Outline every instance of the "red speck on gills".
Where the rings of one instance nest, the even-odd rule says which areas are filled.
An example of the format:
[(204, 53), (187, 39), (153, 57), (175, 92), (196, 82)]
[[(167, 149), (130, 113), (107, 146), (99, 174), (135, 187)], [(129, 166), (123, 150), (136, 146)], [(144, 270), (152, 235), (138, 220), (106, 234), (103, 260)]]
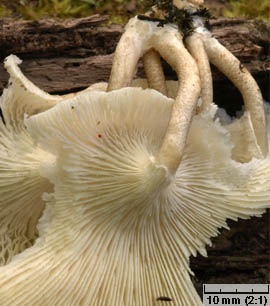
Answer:
[(97, 137), (102, 138), (102, 135), (100, 134), (97, 135), (99, 136)]

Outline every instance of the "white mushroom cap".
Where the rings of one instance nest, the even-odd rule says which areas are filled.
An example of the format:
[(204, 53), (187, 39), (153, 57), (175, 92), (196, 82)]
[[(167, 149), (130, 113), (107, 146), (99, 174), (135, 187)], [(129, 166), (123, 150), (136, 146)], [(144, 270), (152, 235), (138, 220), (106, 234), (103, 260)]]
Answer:
[[(172, 99), (175, 99), (177, 95), (179, 87), (179, 85), (178, 81), (170, 80), (166, 81), (165, 80), (167, 94), (165, 95), (168, 97)], [(144, 89), (148, 89), (149, 87), (148, 80), (144, 78), (137, 78), (133, 80), (131, 84), (131, 87), (138, 87)], [(101, 83), (96, 83), (90, 86), (86, 89), (83, 91), (86, 91), (93, 90), (106, 92), (107, 91), (108, 83), (106, 82), (99, 82)]]
[(34, 143), (31, 137), (26, 130), (24, 124), (24, 118), (25, 114), (31, 115), (45, 110), (55, 105), (59, 98), (51, 96), (42, 91), (33, 84), (23, 75), (18, 66), (21, 61), (15, 56), (11, 55), (5, 61), (5, 66), (10, 74), (9, 87), (5, 89), (0, 99), (0, 105), (2, 109), (5, 125), (1, 119), (0, 124), (0, 231), (0, 265), (8, 263), (14, 256), (33, 244), (38, 235), (36, 225), (43, 211), (45, 202), (41, 199), (43, 192), (52, 191), (52, 186), (48, 179), (42, 176), (42, 172), (50, 172), (55, 159), (53, 155), (41, 149), (38, 145)]
[[(258, 144), (253, 125), (250, 117), (250, 113), (246, 111), (241, 118), (238, 118), (234, 120), (230, 119), (224, 128), (230, 132), (230, 138), (233, 145), (231, 155), (233, 160), (237, 161), (242, 163), (251, 161), (253, 158), (262, 159), (264, 158), (259, 145)], [(169, 80), (171, 81), (165, 81), (166, 88), (168, 97), (174, 99), (176, 98), (179, 86), (177, 81)], [(131, 86), (134, 87), (139, 87), (145, 89), (149, 87), (148, 81), (145, 79), (139, 78), (133, 80)], [(107, 89), (107, 83), (103, 82), (91, 86), (86, 90), (97, 89), (105, 92)], [(218, 108), (212, 103), (210, 103), (210, 99), (205, 105), (203, 111), (216, 112)], [(270, 110), (269, 112), (270, 107), (266, 103), (265, 109), (266, 119), (268, 124), (270, 121), (269, 117)], [(269, 127), (267, 125), (266, 129), (269, 131)], [(199, 106), (199, 101), (198, 102), (198, 108)], [(270, 133), (268, 131), (268, 136)]]
[(10, 55), (4, 60), (4, 65), (10, 76), (9, 81), (9, 85), (7, 89), (4, 89), (3, 94), (0, 99), (0, 103), (1, 107), (7, 126), (11, 125), (12, 127), (17, 129), (17, 123), (23, 122), (24, 114), (31, 115), (36, 114), (46, 110), (54, 106), (58, 102), (62, 100), (61, 96), (51, 95), (45, 92), (36, 86), (28, 79), (24, 75), (21, 71), (18, 65), (23, 62), (15, 55)]
[[(3, 95), (0, 98), (0, 105), (3, 115), (5, 123), (0, 122), (0, 231), (0, 266), (6, 264), (12, 260), (13, 256), (23, 251), (32, 245), (38, 236), (37, 223), (44, 209), (44, 202), (42, 198), (42, 194), (53, 190), (53, 185), (44, 176), (50, 176), (53, 182), (54, 178), (51, 174), (55, 163), (55, 155), (41, 149), (33, 140), (27, 131), (24, 122), (26, 116), (30, 116), (47, 110), (69, 97), (64, 95), (63, 96), (51, 95), (43, 91), (26, 78), (18, 66), (22, 62), (16, 55), (10, 55), (5, 60), (5, 67), (10, 75), (8, 88), (4, 89)], [(105, 86), (101, 83), (95, 84), (85, 90), (96, 90)]]
[(55, 159), (51, 154), (43, 151), (40, 147), (36, 145), (25, 131), (18, 134), (8, 131), (1, 121), (0, 126), (0, 222), (0, 266), (10, 261), (14, 255), (21, 252), (26, 248), (32, 245), (38, 234), (36, 227), (38, 221), (44, 208), (44, 202), (41, 197), (44, 192), (52, 191), (52, 186), (48, 180), (41, 176), (41, 172), (48, 172)]
[(205, 244), (211, 244), (210, 237), (217, 235), (219, 226), (226, 227), (226, 218), (236, 219), (262, 214), (269, 203), (269, 185), (263, 172), (267, 171), (269, 177), (269, 159), (242, 164), (231, 160), (231, 145), (229, 132), (213, 119), (214, 111), (195, 116), (190, 129), (184, 154), (175, 177), (171, 177), (165, 167), (155, 162), (170, 118), (173, 101), (155, 91), (136, 88), (125, 88), (108, 93), (100, 92), (87, 92), (57, 105), (49, 111), (33, 116), (26, 120), (27, 130), (42, 147), (57, 155), (57, 163), (54, 174), (48, 174), (48, 178), (55, 176), (55, 193), (46, 196), (47, 206), (39, 225), (40, 235), (34, 246), (17, 255), (12, 262), (0, 269), (0, 304), (7, 305), (154, 305), (160, 296), (170, 297), (175, 305), (198, 306), (201, 302), (190, 280), (188, 262), (189, 255), (199, 253), (206, 255)]
[(5, 58), (4, 65), (9, 75), (9, 84), (8, 88), (4, 89), (2, 96), (0, 98), (1, 109), (7, 126), (12, 126), (17, 131), (20, 127), (17, 125), (22, 123), (25, 115), (29, 116), (40, 113), (49, 109), (65, 99), (75, 96), (85, 91), (94, 90), (100, 90), (104, 88), (104, 82), (93, 84), (84, 90), (74, 93), (63, 95), (51, 95), (42, 90), (30, 81), (22, 72), (19, 67), (22, 62), (23, 61), (13, 54)]

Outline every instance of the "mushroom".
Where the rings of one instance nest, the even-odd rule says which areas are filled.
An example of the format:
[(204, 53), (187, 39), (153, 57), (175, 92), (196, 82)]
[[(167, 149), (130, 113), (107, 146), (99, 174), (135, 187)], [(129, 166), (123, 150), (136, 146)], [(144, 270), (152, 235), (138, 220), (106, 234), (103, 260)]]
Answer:
[(182, 42), (182, 38), (178, 30), (171, 25), (165, 25), (159, 28), (155, 22), (146, 22), (135, 17), (129, 21), (116, 49), (111, 73), (107, 90), (109, 91), (125, 87), (130, 86), (133, 78), (138, 60), (147, 52), (153, 49), (157, 51), (175, 70), (178, 76), (179, 82), (179, 89), (176, 97), (171, 119), (158, 157), (161, 164), (165, 163), (171, 173), (175, 173), (181, 159), (187, 135), (191, 122), (191, 118), (194, 113), (196, 107), (200, 89), (200, 82), (197, 67), (195, 62), (185, 48)]
[[(55, 156), (43, 150), (37, 145), (33, 141), (25, 127), (25, 116), (29, 116), (46, 111), (65, 99), (78, 95), (83, 91), (77, 93), (59, 96), (60, 95), (51, 95), (45, 92), (32, 83), (22, 72), (19, 67), (22, 61), (16, 55), (10, 55), (5, 59), (4, 66), (10, 75), (8, 88), (4, 89), (3, 95), (0, 98), (0, 104), (4, 120), (0, 122), (0, 178), (1, 182), (0, 221), (0, 266), (6, 264), (12, 260), (13, 256), (32, 246), (38, 236), (38, 232), (36, 227), (39, 219), (44, 209), (45, 202), (42, 198), (42, 194), (53, 190), (53, 185), (42, 173), (50, 171), (55, 161)], [(94, 90), (99, 90), (104, 87), (103, 82), (89, 86), (85, 91)]]
[(23, 122), (24, 116), (25, 114), (32, 115), (46, 110), (52, 107), (57, 103), (63, 99), (59, 96), (55, 95), (50, 95), (45, 92), (36, 86), (29, 80), (27, 79), (21, 71), (18, 65), (22, 62), (16, 55), (11, 55), (6, 58), (4, 62), (4, 66), (10, 76), (9, 80), (9, 84), (8, 88), (4, 90), (3, 94), (0, 101), (1, 105), (1, 109), (5, 118), (5, 122), (8, 127), (11, 127), (17, 131), (19, 131)]
[(21, 61), (15, 56), (9, 56), (5, 61), (5, 67), (10, 74), (9, 87), (5, 89), (0, 100), (1, 108), (5, 123), (1, 119), (0, 126), (0, 180), (1, 184), (0, 199), (0, 266), (9, 263), (13, 256), (31, 246), (34, 242), (38, 235), (36, 226), (44, 208), (45, 203), (42, 199), (42, 193), (52, 191), (52, 184), (41, 173), (50, 169), (49, 165), (56, 160), (53, 155), (41, 149), (40, 146), (36, 145), (27, 131), (24, 124), (24, 118), (26, 114), (29, 116), (46, 110), (54, 106), (60, 99), (60, 97), (48, 95), (33, 84), (24, 76), (18, 67)]
[(162, 305), (161, 297), (168, 297), (175, 305), (195, 306), (202, 304), (190, 280), (189, 256), (199, 252), (206, 256), (205, 244), (211, 244), (210, 238), (218, 234), (218, 227), (226, 227), (226, 218), (236, 219), (262, 214), (269, 205), (269, 191), (263, 195), (256, 184), (258, 164), (269, 174), (269, 161), (263, 160), (242, 164), (231, 160), (230, 134), (218, 121), (213, 120), (214, 112), (195, 115), (193, 119), (180, 165), (173, 176), (167, 166), (160, 163), (158, 158), (163, 138), (167, 131), (175, 101), (153, 90), (136, 88), (125, 88), (109, 92), (87, 92), (58, 104), (52, 109), (25, 119), (28, 132), (41, 147), (57, 158), (53, 171), (47, 173), (47, 179), (54, 182), (54, 192), (43, 196), (47, 204), (38, 226), (39, 236), (34, 245), (15, 256), (10, 263), (0, 268), (0, 305), (7, 305), (131, 305)]
[[(243, 162), (250, 161), (253, 157), (258, 158), (265, 158), (268, 152), (268, 143), (266, 133), (264, 112), (262, 95), (258, 86), (253, 78), (246, 68), (241, 64), (239, 60), (230, 53), (225, 47), (220, 44), (204, 26), (203, 19), (193, 12), (193, 23), (194, 29), (192, 34), (186, 39), (186, 43), (191, 53), (197, 61), (200, 73), (202, 92), (202, 109), (207, 108), (212, 101), (213, 95), (212, 80), (209, 61), (225, 74), (240, 91), (243, 97), (245, 108), (245, 112), (240, 121), (229, 127), (232, 137), (237, 137), (233, 151), (233, 159)], [(240, 153), (246, 151), (244, 155)], [(241, 138), (235, 135), (241, 135)]]
[[(44, 191), (42, 199), (47, 203), (37, 226), (38, 237), (33, 245), (12, 258), (10, 262), (0, 268), (0, 304), (4, 306), (25, 305), (167, 305), (167, 301), (179, 306), (192, 306), (203, 305), (190, 279), (189, 256), (199, 253), (206, 255), (205, 245), (211, 245), (211, 237), (217, 235), (220, 227), (227, 228), (226, 219), (248, 218), (261, 215), (269, 205), (270, 195), (270, 158), (256, 158), (244, 163), (231, 159), (233, 144), (230, 131), (215, 118), (217, 107), (212, 104), (205, 110), (195, 115), (200, 88), (199, 72), (195, 61), (184, 46), (178, 28), (172, 25), (158, 27), (157, 23), (140, 20), (136, 17), (129, 22), (117, 48), (107, 92), (100, 90), (90, 90), (56, 104), (48, 110), (24, 118), (22, 130), (26, 132), (32, 144), (51, 158), (46, 167), (37, 166), (36, 179), (43, 177), (53, 186), (53, 190)], [(130, 88), (138, 59), (145, 56), (146, 67), (151, 60), (159, 71), (157, 52), (176, 70), (179, 81), (175, 99), (171, 99), (153, 89)], [(163, 76), (156, 82), (150, 70), (148, 78), (153, 85), (164, 81)], [(13, 114), (17, 111), (14, 107), (10, 107)], [(167, 94), (169, 90), (165, 82)], [(6, 132), (3, 128), (3, 138)]]
[[(158, 7), (152, 10), (152, 15), (162, 16), (163, 20), (158, 23), (162, 25), (168, 22), (173, 22), (179, 26), (179, 30), (185, 37), (184, 42), (189, 51), (196, 61), (199, 69), (201, 89), (202, 104), (198, 107), (198, 111), (202, 111), (210, 107), (213, 100), (213, 92), (211, 71), (209, 62), (216, 66), (220, 71), (224, 73), (241, 92), (245, 105), (245, 116), (241, 117), (241, 122), (237, 122), (228, 128), (235, 139), (235, 146), (232, 153), (235, 160), (243, 162), (247, 162), (254, 158), (266, 158), (268, 151), (268, 143), (266, 134), (262, 95), (258, 86), (246, 68), (241, 64), (239, 60), (235, 57), (223, 46), (215, 39), (205, 25), (205, 18), (208, 22), (209, 14), (207, 10), (198, 8), (198, 4), (202, 4), (204, 1), (185, 1), (181, 0), (175, 1), (166, 0), (162, 2), (158, 1), (151, 1)], [(156, 78), (150, 68), (146, 70), (148, 79)], [(162, 86), (162, 79), (160, 83), (161, 92), (165, 92)], [(237, 135), (243, 135), (241, 140)], [(247, 153), (243, 154), (244, 150)], [(158, 86), (152, 87), (157, 88)]]
[[(11, 116), (19, 116), (20, 119), (23, 119), (25, 113), (30, 116), (31, 115), (36, 114), (51, 108), (52, 107), (65, 99), (70, 98), (79, 94), (85, 91), (94, 90), (99, 90), (104, 88), (104, 82), (93, 84), (84, 90), (75, 93), (71, 93), (62, 95), (53, 95), (49, 94), (42, 90), (30, 81), (22, 72), (19, 67), (22, 62), (22, 60), (15, 55), (10, 55), (4, 59), (4, 66), (10, 76), (9, 81), (8, 88), (4, 90), (3, 94), (0, 101), (1, 105), (2, 112), (8, 112), (9, 115), (6, 120), (10, 120), (8, 124), (12, 124), (14, 128), (14, 117), (8, 117)], [(17, 111), (13, 114), (13, 110), (8, 110), (7, 107), (14, 107)], [(13, 101), (10, 103), (7, 101)], [(18, 118), (15, 121), (16, 122)]]

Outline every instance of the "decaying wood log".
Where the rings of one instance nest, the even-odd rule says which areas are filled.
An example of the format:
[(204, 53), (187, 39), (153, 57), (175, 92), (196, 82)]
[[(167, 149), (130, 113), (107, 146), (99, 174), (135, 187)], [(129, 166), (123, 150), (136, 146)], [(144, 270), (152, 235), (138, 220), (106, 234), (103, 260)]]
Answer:
[[(45, 19), (37, 21), (16, 21), (9, 19), (0, 19), (0, 94), (7, 84), (8, 76), (3, 67), (3, 59), (11, 53), (15, 54), (23, 60), (21, 67), (26, 76), (38, 86), (46, 91), (56, 94), (61, 94), (73, 92), (83, 89), (93, 83), (108, 80), (112, 62), (113, 52), (123, 30), (123, 26), (117, 25), (103, 26), (107, 18), (96, 15), (90, 17), (65, 21), (58, 21), (50, 19)], [(195, 273), (194, 282), (200, 293), (201, 291), (202, 283), (265, 283), (270, 282), (269, 275), (269, 212), (262, 218), (255, 218), (238, 222), (230, 222), (231, 231), (222, 231), (221, 235), (213, 240), (213, 247), (208, 249), (209, 258), (196, 257), (191, 259), (192, 267)], [(263, 93), (265, 99), (269, 100), (269, 58), (268, 49), (270, 41), (269, 35), (270, 25), (265, 23), (241, 19), (219, 19), (211, 21), (213, 35), (233, 53), (237, 56), (250, 71), (256, 79)], [(241, 109), (241, 98), (238, 92), (225, 77), (214, 68), (214, 95), (216, 103), (225, 108), (232, 114), (237, 110)], [(175, 78), (175, 73), (164, 63), (165, 75), (171, 79)], [(144, 72), (140, 64), (136, 76), (143, 76)]]
[(253, 217), (247, 220), (229, 221), (228, 224), (231, 230), (221, 230), (221, 234), (212, 240), (212, 246), (208, 248), (208, 257), (206, 258), (199, 256), (191, 258), (191, 268), (195, 274), (193, 282), (202, 298), (203, 283), (208, 284), (214, 283), (227, 284), (231, 283), (240, 284), (263, 284), (270, 283), (270, 243), (269, 239), (270, 235), (270, 210), (260, 218)]
[[(67, 93), (76, 91), (86, 87), (95, 82), (108, 80), (111, 66), (112, 54), (123, 30), (123, 26), (118, 25), (104, 26), (107, 17), (95, 15), (86, 18), (69, 20), (60, 22), (52, 19), (44, 19), (37, 21), (16, 21), (8, 19), (0, 19), (0, 94), (7, 81), (8, 77), (3, 68), (2, 62), (5, 57), (12, 53), (17, 55), (23, 60), (22, 69), (27, 76), (38, 86), (51, 93)], [(269, 58), (268, 47), (270, 41), (269, 34), (270, 25), (264, 23), (241, 19), (219, 19), (211, 21), (213, 35), (233, 53), (237, 56), (256, 78), (266, 100), (269, 100), (268, 93)], [(227, 107), (231, 113), (241, 108), (241, 98), (238, 92), (224, 76), (214, 69), (215, 91), (215, 100), (220, 106)], [(175, 74), (165, 65), (166, 77), (175, 78)], [(143, 70), (140, 66), (136, 75), (143, 76)]]

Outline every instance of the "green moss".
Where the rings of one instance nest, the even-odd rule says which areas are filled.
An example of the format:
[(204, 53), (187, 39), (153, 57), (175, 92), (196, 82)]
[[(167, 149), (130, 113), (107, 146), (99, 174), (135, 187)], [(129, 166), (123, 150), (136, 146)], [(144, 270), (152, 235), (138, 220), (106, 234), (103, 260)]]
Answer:
[(13, 11), (11, 11), (3, 5), (1, 3), (0, 6), (0, 17), (7, 17), (11, 16), (12, 12)]
[(230, 17), (238, 17), (255, 18), (263, 20), (268, 20), (269, 22), (270, 14), (270, 7), (269, 0), (230, 0), (231, 10), (226, 10), (225, 12), (225, 16)]
[[(124, 8), (124, 6), (129, 0), (118, 0), (114, 1), (110, 0), (13, 0), (11, 5), (9, 2), (0, 5), (0, 15), (4, 16), (11, 15), (19, 17), (26, 19), (36, 19), (48, 16), (58, 18), (79, 17), (83, 17), (98, 13), (103, 14), (108, 13), (112, 16), (112, 20), (117, 20), (121, 21), (121, 12)], [(120, 18), (116, 18), (117, 15)]]
[[(130, 16), (127, 12), (125, 6), (131, 0), (10, 0), (1, 0), (0, 9), (0, 16), (13, 16), (28, 19), (36, 19), (48, 16), (58, 18), (83, 17), (98, 13), (101, 14), (107, 14), (111, 17), (109, 23), (115, 22), (118, 23), (125, 23)], [(224, 13), (229, 17), (246, 17), (263, 19), (265, 20), (270, 18), (270, 6), (268, 3), (269, 0), (229, 0), (231, 5), (231, 10), (228, 10)], [(139, 8), (138, 13), (142, 13), (148, 9), (154, 4), (161, 6), (167, 5), (171, 0), (137, 0), (137, 4)]]

